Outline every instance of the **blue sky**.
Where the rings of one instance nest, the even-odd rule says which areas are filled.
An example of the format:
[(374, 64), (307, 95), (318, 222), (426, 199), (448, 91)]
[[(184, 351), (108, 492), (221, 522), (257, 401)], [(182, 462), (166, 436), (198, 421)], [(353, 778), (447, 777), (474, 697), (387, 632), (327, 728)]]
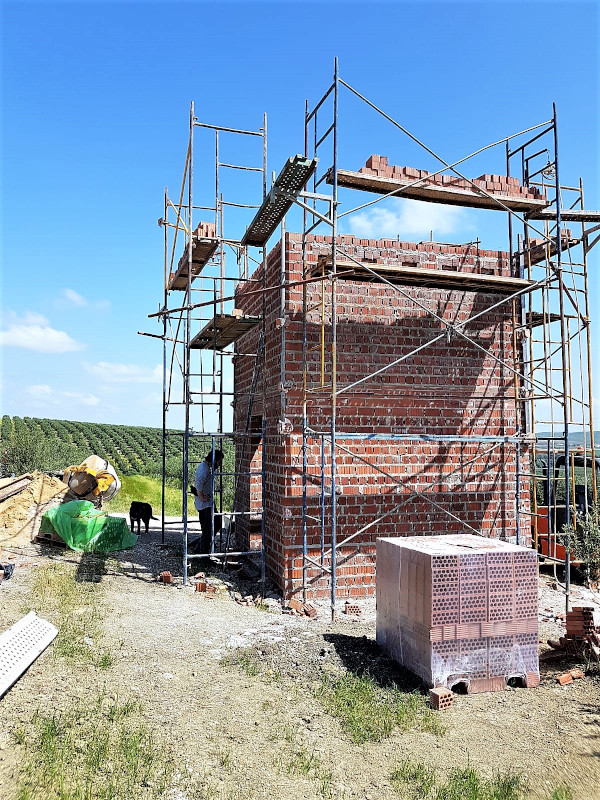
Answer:
[[(339, 59), (341, 76), (449, 160), (457, 159), (482, 145), (549, 118), (556, 101), (559, 119), (562, 182), (584, 180), (587, 207), (600, 209), (598, 98), (598, 4), (573, 2), (487, 3), (323, 3), (4, 2), (2, 67), (3, 209), (3, 332), (11, 332), (2, 348), (2, 413), (131, 424), (160, 425), (160, 342), (136, 335), (138, 330), (160, 331), (146, 315), (156, 310), (162, 296), (162, 232), (155, 222), (162, 214), (164, 186), (177, 195), (186, 148), (190, 100), (202, 121), (257, 130), (268, 112), (269, 168), (278, 171), (286, 157), (302, 150), (304, 99), (314, 102), (330, 83), (335, 54)], [(427, 211), (394, 201), (345, 223), (345, 231), (390, 235), (397, 231), (405, 239), (422, 240), (433, 226), (436, 239), (461, 242), (479, 235), (484, 247), (506, 247), (505, 215), (452, 210), (430, 204)], [(371, 153), (389, 154), (390, 162), (431, 169), (435, 164), (346, 94), (340, 100), (340, 165), (357, 170)], [(471, 178), (485, 172), (504, 172), (502, 149), (464, 169)], [(590, 256), (592, 309), (599, 307), (599, 246)], [(249, 202), (260, 201), (259, 185), (234, 185), (232, 177), (225, 190), (241, 191)], [(239, 163), (254, 156), (249, 149), (224, 143), (225, 155)], [(203, 191), (203, 166), (199, 166), (198, 189)], [(243, 228), (243, 218), (233, 216), (233, 224)]]

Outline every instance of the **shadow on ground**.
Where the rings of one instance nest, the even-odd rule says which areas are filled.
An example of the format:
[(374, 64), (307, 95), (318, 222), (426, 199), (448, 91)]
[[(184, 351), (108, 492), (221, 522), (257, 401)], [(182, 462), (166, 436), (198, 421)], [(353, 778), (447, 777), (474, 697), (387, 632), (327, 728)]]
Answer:
[(106, 563), (110, 554), (103, 553), (83, 552), (77, 566), (75, 577), (75, 582), (83, 582), (98, 583), (102, 581), (103, 576), (107, 574), (107, 568)]
[(339, 659), (348, 671), (358, 676), (368, 675), (379, 685), (384, 688), (395, 687), (407, 692), (419, 691), (423, 694), (427, 693), (427, 689), (418, 677), (402, 667), (388, 656), (377, 644), (374, 640), (365, 636), (355, 636), (339, 633), (324, 633), (323, 639), (333, 646)]

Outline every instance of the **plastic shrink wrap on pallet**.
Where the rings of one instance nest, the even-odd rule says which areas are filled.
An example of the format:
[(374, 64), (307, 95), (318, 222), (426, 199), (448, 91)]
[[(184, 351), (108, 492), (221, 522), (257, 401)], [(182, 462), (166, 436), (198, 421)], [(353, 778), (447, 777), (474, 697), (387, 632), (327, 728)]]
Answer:
[(539, 684), (538, 637), (537, 557), (535, 551), (499, 540), (470, 535), (452, 535), (431, 537), (384, 538), (377, 541), (377, 643), (398, 662), (420, 676), (427, 685), (452, 687), (462, 683), (469, 692), (503, 690), (509, 680), (515, 679), (527, 687)]

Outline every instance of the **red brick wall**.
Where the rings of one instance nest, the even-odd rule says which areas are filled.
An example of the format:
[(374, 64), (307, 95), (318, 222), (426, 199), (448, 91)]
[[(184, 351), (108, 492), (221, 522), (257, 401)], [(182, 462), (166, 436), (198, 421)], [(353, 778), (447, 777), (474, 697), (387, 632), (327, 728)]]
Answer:
[[(338, 542), (385, 514), (385, 519), (371, 526), (337, 552), (339, 595), (360, 596), (374, 591), (375, 538), (385, 536), (463, 532), (510, 538), (515, 536), (515, 445), (455, 441), (391, 440), (389, 434), (510, 436), (516, 432), (517, 416), (513, 373), (494, 360), (493, 355), (512, 364), (512, 310), (509, 302), (467, 324), (464, 330), (478, 346), (454, 333), (337, 397), (337, 442), (364, 461), (336, 448)], [(266, 439), (264, 449), (266, 475), (265, 546), (268, 572), (288, 596), (302, 585), (302, 286), (287, 289), (285, 315), (285, 376), (281, 375), (281, 315), (279, 290), (265, 293)], [(337, 292), (337, 390), (363, 378), (446, 331), (442, 323), (463, 321), (503, 299), (497, 293), (403, 285), (397, 290), (382, 283), (339, 280)], [(414, 264), (428, 268), (510, 275), (506, 253), (425, 243), (365, 240), (343, 235), (339, 242), (352, 257), (373, 263)], [(321, 282), (307, 284), (307, 314), (308, 425), (316, 431), (330, 432), (331, 389), (321, 387)], [(244, 431), (256, 359), (248, 354), (235, 357), (235, 430)], [(313, 438), (308, 445), (308, 515), (321, 517), (321, 442)], [(302, 247), (300, 234), (286, 235), (286, 278), (291, 282), (302, 279)], [(262, 313), (262, 294), (250, 294), (262, 285), (262, 267), (238, 293), (236, 304), (249, 314)], [(331, 282), (325, 282), (325, 385), (331, 383)], [(241, 483), (237, 504), (246, 510), (259, 509), (260, 484), (255, 478)], [(281, 251), (279, 243), (267, 257), (266, 286), (278, 286), (281, 266)], [(325, 551), (330, 546), (330, 452), (325, 448)], [(316, 236), (307, 238), (307, 263), (331, 252), (330, 237)], [(308, 547), (311, 558), (320, 559), (321, 533), (319, 522), (308, 520)], [(242, 463), (238, 441), (238, 470), (261, 464), (262, 447), (246, 447)], [(258, 327), (238, 341), (237, 353), (257, 353), (260, 337)], [(316, 567), (307, 571), (312, 591), (327, 592), (329, 579)], [(251, 416), (263, 415), (263, 374), (258, 375)], [(255, 537), (247, 517), (240, 519), (237, 530), (246, 545)], [(350, 433), (372, 434), (379, 438), (353, 440), (343, 436)], [(426, 491), (436, 506), (414, 493)], [(525, 485), (521, 503), (529, 503)], [(282, 401), (281, 378), (287, 388)]]

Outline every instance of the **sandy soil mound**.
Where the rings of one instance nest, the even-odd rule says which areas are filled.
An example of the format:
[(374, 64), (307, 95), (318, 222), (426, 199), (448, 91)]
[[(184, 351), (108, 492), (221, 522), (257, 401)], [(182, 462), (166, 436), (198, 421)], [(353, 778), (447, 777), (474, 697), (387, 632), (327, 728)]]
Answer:
[(27, 546), (38, 532), (43, 513), (49, 508), (60, 503), (68, 490), (67, 486), (57, 478), (51, 477), (38, 472), (34, 472), (32, 481), (23, 491), (0, 503), (0, 548)]

